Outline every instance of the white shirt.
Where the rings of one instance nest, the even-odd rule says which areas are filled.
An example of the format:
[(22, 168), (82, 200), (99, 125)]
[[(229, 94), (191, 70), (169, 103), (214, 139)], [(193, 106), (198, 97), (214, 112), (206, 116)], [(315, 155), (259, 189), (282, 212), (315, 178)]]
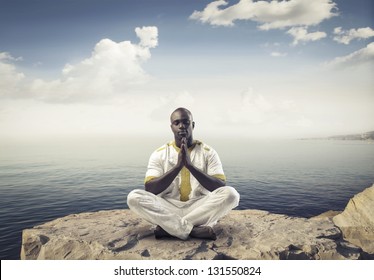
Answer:
[[(187, 200), (191, 202), (200, 198), (208, 194), (209, 193), (185, 167), (179, 173), (167, 189), (158, 195), (161, 196), (174, 204), (180, 205), (181, 200), (186, 201)], [(217, 153), (213, 148), (199, 141), (195, 141), (195, 145), (189, 148), (191, 163), (197, 168), (209, 175), (224, 180), (226, 179), (223, 170), (221, 162)], [(170, 170), (177, 164), (178, 158), (179, 148), (175, 145), (175, 141), (172, 141), (160, 147), (160, 148), (153, 152), (149, 160), (145, 181), (146, 182), (161, 176)], [(182, 198), (180, 189), (183, 182), (184, 186), (186, 183), (190, 185), (191, 193), (184, 194), (185, 198)]]

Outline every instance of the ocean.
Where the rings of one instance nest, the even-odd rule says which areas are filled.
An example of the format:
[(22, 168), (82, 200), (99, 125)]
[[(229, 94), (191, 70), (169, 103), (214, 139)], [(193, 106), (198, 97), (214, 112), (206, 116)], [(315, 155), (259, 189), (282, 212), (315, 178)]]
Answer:
[[(110, 209), (127, 209), (126, 196), (131, 190), (142, 187), (149, 154), (164, 142), (152, 139), (141, 140), (121, 138), (122, 139), (99, 139), (44, 141), (5, 142), (0, 144), (0, 259), (19, 259), (20, 255), (22, 230), (69, 214)], [(219, 154), (228, 180), (227, 184), (236, 188), (242, 197), (238, 209), (259, 209), (277, 213), (303, 217), (311, 217), (329, 210), (342, 210), (352, 196), (370, 186), (374, 183), (374, 143), (361, 141), (313, 140), (269, 140), (265, 141), (243, 140), (211, 140), (206, 142), (213, 146)]]

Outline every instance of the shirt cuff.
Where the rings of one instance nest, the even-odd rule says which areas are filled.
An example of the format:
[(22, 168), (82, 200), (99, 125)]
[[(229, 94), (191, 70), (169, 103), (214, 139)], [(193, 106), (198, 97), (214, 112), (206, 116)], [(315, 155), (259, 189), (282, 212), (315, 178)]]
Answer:
[(147, 176), (144, 181), (144, 183), (146, 183), (158, 177), (154, 176)]
[(215, 174), (210, 176), (217, 178), (221, 180), (226, 181), (226, 178), (224, 174)]

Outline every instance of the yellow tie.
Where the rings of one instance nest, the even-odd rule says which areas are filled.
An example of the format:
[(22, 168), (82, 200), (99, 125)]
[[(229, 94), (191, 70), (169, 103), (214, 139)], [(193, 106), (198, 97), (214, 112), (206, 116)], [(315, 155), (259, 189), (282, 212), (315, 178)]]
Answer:
[(181, 201), (185, 201), (189, 200), (189, 196), (192, 190), (190, 182), (190, 171), (185, 167), (183, 167), (181, 171), (181, 178), (180, 195), (180, 199)]

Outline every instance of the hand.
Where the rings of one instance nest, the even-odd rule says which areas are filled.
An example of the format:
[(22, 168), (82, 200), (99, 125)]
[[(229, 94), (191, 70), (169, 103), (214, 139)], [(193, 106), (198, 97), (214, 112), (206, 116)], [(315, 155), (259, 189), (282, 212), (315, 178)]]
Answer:
[(188, 147), (187, 140), (184, 136), (181, 141), (181, 148), (180, 153), (183, 164), (186, 168), (188, 168), (192, 165), (188, 151)]
[(185, 164), (185, 153), (186, 155), (185, 148), (185, 138), (183, 138), (182, 137), (181, 142), (180, 150), (178, 154), (178, 159), (176, 167), (179, 169), (182, 169)]

